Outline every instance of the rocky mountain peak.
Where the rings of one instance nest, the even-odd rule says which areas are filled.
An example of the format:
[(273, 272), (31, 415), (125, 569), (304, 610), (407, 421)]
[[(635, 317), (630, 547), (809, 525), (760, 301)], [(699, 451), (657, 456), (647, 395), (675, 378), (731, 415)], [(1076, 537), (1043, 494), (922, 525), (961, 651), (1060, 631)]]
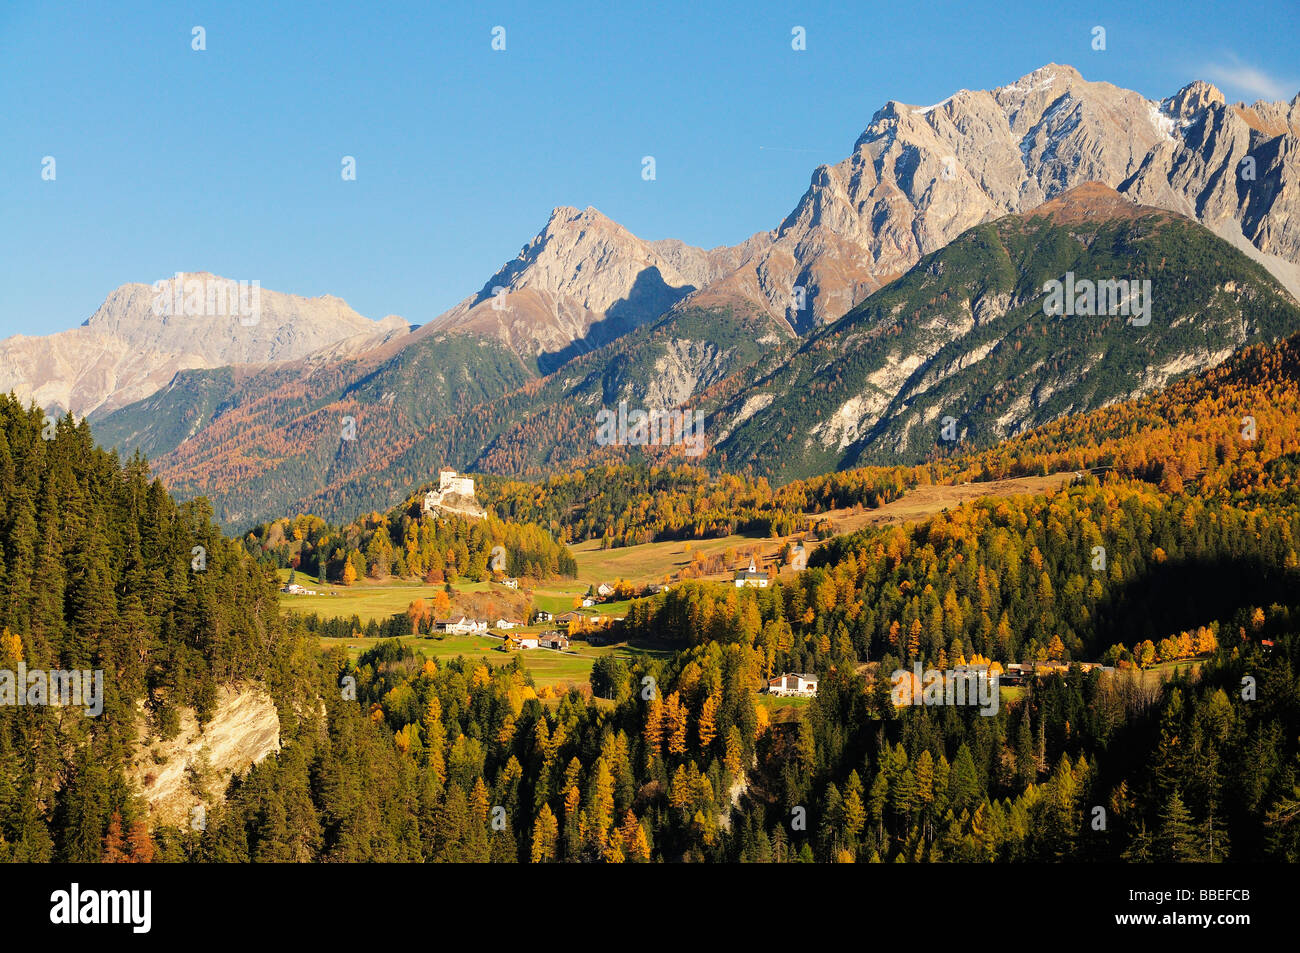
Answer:
[(1161, 108), (1164, 113), (1179, 121), (1189, 122), (1200, 116), (1210, 106), (1224, 106), (1225, 98), (1222, 92), (1210, 83), (1198, 80), (1185, 86), (1172, 96), (1162, 101)]

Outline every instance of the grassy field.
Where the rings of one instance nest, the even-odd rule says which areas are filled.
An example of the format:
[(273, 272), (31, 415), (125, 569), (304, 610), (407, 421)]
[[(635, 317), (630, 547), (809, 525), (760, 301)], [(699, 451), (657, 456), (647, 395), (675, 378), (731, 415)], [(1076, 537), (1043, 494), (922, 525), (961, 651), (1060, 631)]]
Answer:
[(1074, 476), (1073, 472), (1062, 472), (1044, 476), (1020, 477), (984, 482), (949, 485), (923, 485), (909, 490), (900, 498), (874, 509), (864, 508), (833, 510), (821, 516), (832, 523), (836, 533), (850, 533), (869, 526), (879, 526), (919, 521), (965, 502), (986, 497), (1005, 497), (1047, 494), (1068, 483)]
[(757, 708), (765, 709), (768, 714), (769, 722), (775, 725), (796, 723), (799, 719), (803, 710), (811, 703), (812, 699), (808, 697), (796, 696), (785, 697), (770, 695), (766, 693), (760, 693), (755, 696), (755, 704)]
[(1167, 662), (1156, 663), (1141, 672), (1144, 687), (1151, 688), (1156, 688), (1173, 676), (1176, 670), (1181, 669), (1185, 672), (1195, 672), (1207, 660), (1204, 658), (1193, 658)]
[(686, 552), (688, 545), (694, 554), (711, 555), (724, 552), (730, 548), (740, 549), (744, 547), (771, 545), (772, 539), (733, 535), (716, 539), (681, 541), (667, 541), (602, 550), (599, 540), (590, 540), (570, 547), (578, 564), (578, 582), (585, 584), (595, 584), (623, 579), (636, 584), (658, 583), (690, 563)]
[[(364, 623), (372, 620), (381, 621), (392, 615), (405, 612), (412, 601), (420, 597), (428, 602), (444, 587), (411, 580), (390, 579), (382, 583), (359, 582), (351, 586), (331, 585), (319, 586), (308, 578), (300, 575), (297, 581), (306, 588), (314, 589), (320, 594), (316, 596), (292, 595), (280, 592), (279, 599), (281, 606), (290, 611), (306, 614), (315, 613), (324, 618), (350, 618), (355, 615)], [(511, 591), (488, 582), (459, 582), (453, 585), (457, 593), (473, 593), (496, 592), (504, 596)], [(287, 581), (289, 570), (279, 570), (282, 581)], [(566, 601), (564, 612), (570, 606)]]
[(764, 693), (757, 694), (755, 703), (757, 707), (767, 708), (772, 711), (788, 708), (793, 709), (800, 709), (805, 707), (813, 700), (809, 697), (803, 696), (780, 696)]
[[(316, 596), (280, 594), (280, 604), (287, 610), (306, 614), (314, 613), (327, 618), (349, 618), (356, 614), (363, 622), (385, 619), (394, 614), (405, 612), (410, 603), (420, 597), (429, 602), (442, 587), (414, 581), (390, 580), (383, 583), (360, 582), (351, 586), (330, 585), (320, 586), (300, 575), (299, 583), (320, 593)], [(574, 599), (585, 596), (589, 584), (565, 580), (553, 580), (533, 591), (533, 606), (557, 614), (572, 610)], [(581, 610), (589, 614), (598, 613), (604, 617), (625, 615), (631, 600), (623, 600)], [(505, 591), (501, 586), (486, 582), (453, 584), (457, 593)], [(289, 570), (280, 570), (281, 581), (287, 581)]]

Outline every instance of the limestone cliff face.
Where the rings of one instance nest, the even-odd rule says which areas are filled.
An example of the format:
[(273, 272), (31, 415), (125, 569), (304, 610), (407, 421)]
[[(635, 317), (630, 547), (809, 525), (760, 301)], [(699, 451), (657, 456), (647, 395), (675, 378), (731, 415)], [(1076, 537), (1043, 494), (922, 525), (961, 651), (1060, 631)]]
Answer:
[(166, 741), (151, 736), (141, 714), (138, 753), (127, 771), (148, 804), (153, 822), (188, 826), (205, 811), (222, 800), (230, 779), (280, 749), (280, 728), (277, 711), (270, 695), (251, 685), (237, 690), (219, 688), (217, 704), (210, 720), (200, 727), (191, 711), (183, 712), (178, 735)]
[[(24, 400), (33, 399), (49, 410), (70, 410), (79, 416), (108, 411), (143, 398), (164, 387), (178, 370), (297, 360), (326, 347), (342, 353), (408, 333), (406, 321), (393, 315), (376, 322), (361, 316), (340, 299), (332, 296), (309, 298), (258, 288), (255, 311), (211, 294), (211, 310), (206, 289), (225, 281), (209, 273), (188, 273), (180, 280), (182, 303), (187, 282), (198, 282), (204, 291), (200, 314), (164, 313), (175, 300), (176, 276), (168, 279), (161, 291), (143, 282), (124, 285), (112, 292), (94, 314), (79, 327), (45, 336), (15, 336), (0, 341), (0, 390), (13, 390)], [(160, 294), (170, 302), (166, 310), (157, 305)], [(243, 303), (250, 306), (254, 298), (249, 288)]]

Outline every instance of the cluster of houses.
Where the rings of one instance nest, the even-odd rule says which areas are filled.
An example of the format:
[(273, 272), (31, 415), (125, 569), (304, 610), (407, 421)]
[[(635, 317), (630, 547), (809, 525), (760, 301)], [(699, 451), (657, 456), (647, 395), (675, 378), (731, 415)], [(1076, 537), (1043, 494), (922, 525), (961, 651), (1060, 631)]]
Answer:
[(515, 636), (507, 636), (509, 643), (517, 650), (544, 648), (561, 651), (568, 650), (570, 643), (568, 636), (561, 632), (553, 630), (541, 633), (521, 633)]
[[(1000, 685), (1020, 685), (1026, 678), (1067, 673), (1072, 664), (1077, 664), (1084, 673), (1097, 669), (1112, 674), (1116, 669), (1097, 662), (1085, 662), (1071, 663), (1056, 661), (1010, 663), (1006, 664), (1000, 674), (988, 664), (962, 665), (954, 667), (950, 674), (955, 678), (980, 678), (991, 681), (995, 675)], [(768, 680), (765, 690), (768, 694), (779, 696), (795, 696), (814, 697), (818, 690), (818, 679), (815, 674), (799, 673), (785, 673)]]
[(314, 596), (318, 594), (317, 590), (306, 588), (295, 582), (291, 582), (282, 587), (280, 591), (292, 595), (309, 595)]
[[(526, 623), (522, 620), (501, 618), (494, 621), (473, 619), (464, 616), (434, 621), (434, 629), (438, 634), (485, 635), (492, 631), (501, 631), (506, 641), (515, 649), (520, 650), (543, 648), (566, 650), (570, 647), (570, 639), (564, 632), (553, 630), (539, 633), (531, 632), (521, 632), (517, 634), (506, 634), (510, 630), (524, 627)], [(543, 611), (538, 613), (539, 621), (552, 621), (553, 617), (550, 613)]]
[(584, 596), (581, 602), (582, 607), (589, 608), (606, 601), (610, 600), (616, 593), (616, 588), (608, 583), (602, 583), (596, 587), (594, 596)]
[[(575, 623), (583, 627), (602, 626), (622, 620), (622, 616), (606, 616), (593, 612), (568, 611), (558, 614), (539, 608), (531, 618), (532, 623), (554, 624), (557, 628), (541, 632), (522, 632), (511, 635), (508, 630), (524, 627), (529, 624), (521, 620), (499, 619), (494, 622), (462, 616), (435, 620), (433, 629), (439, 635), (485, 635), (497, 631), (504, 637), (507, 647), (519, 650), (546, 648), (563, 651), (569, 649), (571, 641), (569, 630)], [(593, 590), (593, 594), (582, 599), (582, 607), (590, 608), (617, 596), (617, 588), (609, 583), (601, 583)], [(442, 471), (441, 492), (462, 494), (471, 488), (472, 480), (459, 484), (453, 471)], [(592, 644), (601, 644), (604, 638), (597, 632), (590, 632), (583, 637)], [(517, 589), (520, 582), (512, 577), (498, 581), (511, 589)]]
[(434, 621), (434, 631), (443, 634), (484, 634), (491, 628), (501, 630), (523, 627), (524, 621), (501, 618), (491, 623), (487, 620), (475, 620), (464, 616), (460, 617)]
[[(557, 615), (545, 610), (538, 610), (535, 615), (535, 620), (540, 623), (553, 623), (566, 628), (572, 623), (579, 620), (589, 623), (597, 624), (608, 620), (598, 613), (582, 613), (575, 610), (562, 613)], [(622, 621), (624, 617), (620, 616), (610, 616), (608, 621)]]
[(1032, 662), (1006, 663), (999, 680), (1003, 685), (1014, 685), (1022, 683), (1026, 677), (1068, 673), (1072, 664), (1077, 664), (1085, 674), (1097, 668), (1106, 673), (1113, 673), (1116, 668), (1096, 662), (1081, 662), (1044, 661)]

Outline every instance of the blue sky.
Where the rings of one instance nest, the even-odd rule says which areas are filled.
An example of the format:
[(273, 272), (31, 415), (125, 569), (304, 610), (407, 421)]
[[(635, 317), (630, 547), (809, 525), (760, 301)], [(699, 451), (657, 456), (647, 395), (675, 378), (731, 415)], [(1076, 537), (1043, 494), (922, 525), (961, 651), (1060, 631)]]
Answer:
[[(49, 333), (83, 322), (116, 285), (202, 269), (303, 295), (334, 293), (371, 318), (395, 313), (422, 324), (478, 287), (542, 227), (553, 205), (594, 206), (646, 239), (673, 237), (711, 248), (775, 226), (794, 205), (817, 164), (843, 159), (877, 107), (889, 99), (928, 105), (961, 88), (991, 88), (1051, 61), (1073, 64), (1085, 75), (1163, 98), (1196, 77), (1215, 81), (1231, 99), (1291, 98), (1300, 86), (1293, 1), (1236, 7), (1198, 2), (1158, 3), (759, 3), (303, 3), (29, 4), (7, 0), (0, 12), (0, 335)], [(505, 26), (506, 51), (492, 51), (492, 27)], [(344, 155), (356, 158), (356, 181), (340, 178)], [(806, 28), (807, 50), (790, 48), (794, 26)], [(206, 51), (190, 49), (195, 25), (206, 30)], [(1090, 48), (1096, 25), (1107, 30), (1105, 52)], [(645, 154), (656, 159), (656, 180), (640, 177)], [(40, 177), (44, 156), (56, 158), (55, 181)]]

